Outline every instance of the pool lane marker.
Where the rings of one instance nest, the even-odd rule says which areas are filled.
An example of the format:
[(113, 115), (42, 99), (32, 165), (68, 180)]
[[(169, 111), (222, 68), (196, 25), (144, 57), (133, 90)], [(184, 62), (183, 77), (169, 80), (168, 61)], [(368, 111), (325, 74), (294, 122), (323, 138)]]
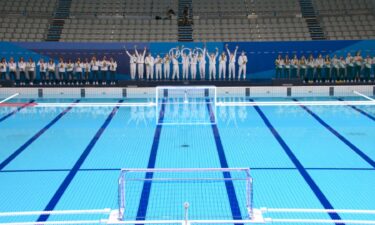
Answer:
[(30, 145), (36, 140), (58, 121), (73, 108), (74, 104), (79, 102), (81, 100), (76, 100), (75, 102), (71, 104), (71, 105), (58, 115), (50, 122), (33, 136), (20, 147), (7, 158), (2, 162), (0, 164), (0, 170), (2, 170), (13, 160), (20, 154)]
[[(363, 115), (374, 121), (375, 121), (375, 117), (364, 111), (360, 109), (353, 105), (348, 104), (347, 106), (350, 107)], [(345, 100), (341, 98), (338, 98), (339, 101), (345, 102)]]
[[(120, 106), (116, 106), (111, 112), (107, 118), (94, 136), (89, 143), (86, 148), (83, 152), (61, 184), (45, 208), (44, 211), (53, 211), (56, 206), (68, 187), (81, 167), (84, 162), (97, 142), (116, 114)], [(43, 222), (47, 221), (50, 215), (46, 214), (42, 215), (38, 218), (37, 222)], [(120, 100), (119, 103), (123, 103), (123, 100)]]
[(22, 105), (13, 111), (9, 113), (1, 118), (0, 117), (0, 122), (2, 122), (13, 115), (14, 115), (18, 112), (27, 107), (34, 104), (35, 100), (31, 100), (27, 103)]
[[(159, 114), (159, 120), (156, 127), (155, 131), (152, 145), (151, 150), (147, 167), (148, 169), (152, 169), (155, 168), (156, 159), (162, 128), (162, 126), (164, 119), (165, 104), (161, 104), (161, 108)], [(152, 182), (148, 182), (146, 181), (143, 185), (139, 204), (136, 217), (136, 220), (144, 220), (146, 219), (147, 211), (150, 195), (151, 190)], [(146, 179), (152, 179), (153, 177), (153, 173), (146, 173), (145, 178)], [(165, 100), (163, 100), (163, 103), (165, 103)]]
[[(315, 119), (323, 126), (333, 134), (351, 149), (357, 154), (364, 160), (374, 168), (375, 168), (375, 161), (373, 160), (368, 156), (361, 150), (352, 143), (329, 125), (322, 119), (316, 114), (309, 109), (309, 108), (302, 104), (298, 105), (305, 110), (308, 113)], [(293, 99), (293, 101), (298, 102), (298, 100), (297, 99)]]
[[(228, 163), (226, 159), (225, 153), (218, 128), (216, 124), (214, 112), (212, 108), (212, 106), (208, 99), (207, 101), (206, 99), (206, 103), (210, 118), (211, 125), (215, 141), (221, 167), (222, 168), (228, 168)], [(233, 219), (234, 220), (240, 220), (244, 219), (242, 217), (240, 208), (236, 194), (233, 182), (230, 180), (226, 180), (225, 183), (227, 193)], [(228, 172), (223, 172), (224, 179), (225, 178), (231, 178), (231, 174)]]
[[(262, 111), (259, 106), (253, 105), (254, 108), (270, 131), (275, 138), (283, 149), (289, 158), (293, 163), (308, 185), (320, 202), (325, 209), (334, 209), (333, 205), (332, 205), (324, 194), (309, 174), (302, 164), (297, 158), (294, 154), (290, 147), (288, 146), (281, 136), (268, 119)], [(341, 220), (341, 218), (338, 213), (331, 212), (333, 213), (328, 213), (328, 214), (332, 220)], [(251, 98), (249, 101), (254, 102)], [(338, 224), (344, 224), (342, 223), (335, 223)]]

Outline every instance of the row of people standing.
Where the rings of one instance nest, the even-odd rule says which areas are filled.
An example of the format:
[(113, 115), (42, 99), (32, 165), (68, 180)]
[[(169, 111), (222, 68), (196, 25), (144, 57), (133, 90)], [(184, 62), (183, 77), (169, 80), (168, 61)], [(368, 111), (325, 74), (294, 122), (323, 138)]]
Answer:
[[(16, 85), (23, 86), (28, 84), (33, 86), (38, 79), (40, 85), (76, 85), (89, 84), (98, 85), (99, 83), (105, 85), (114, 85), (116, 82), (116, 78), (117, 62), (112, 57), (108, 60), (105, 55), (100, 61), (94, 56), (90, 61), (87, 57), (83, 62), (79, 57), (74, 61), (71, 59), (65, 60), (61, 57), (56, 63), (52, 58), (46, 61), (42, 58), (36, 62), (30, 57), (26, 62), (22, 56), (17, 63), (12, 56), (7, 63), (6, 58), (2, 58), (0, 62), (0, 80), (9, 80), (14, 81)], [(39, 71), (39, 79), (36, 78), (37, 71)]]
[[(222, 80), (231, 79), (246, 80), (246, 68), (248, 60), (244, 50), (237, 60), (238, 45), (232, 53), (226, 45), (226, 50), (219, 55), (218, 48), (214, 49), (217, 51), (209, 53), (205, 47), (202, 49), (184, 49), (188, 51), (188, 53), (183, 50), (170, 51), (170, 53), (165, 54), (163, 58), (158, 54), (154, 57), (150, 51), (146, 57), (147, 48), (145, 47), (143, 52), (140, 54), (135, 46), (133, 54), (126, 50), (130, 60), (130, 72), (132, 81), (138, 78), (140, 80), (146, 79), (149, 80), (180, 80), (180, 69), (182, 72), (182, 80), (189, 80), (189, 75), (192, 80), (206, 80), (206, 66), (207, 60), (209, 65), (208, 70), (208, 80)], [(238, 74), (236, 77), (236, 61), (238, 61)], [(218, 62), (219, 66), (218, 71), (216, 66)]]
[(375, 55), (372, 59), (369, 54), (364, 59), (359, 51), (353, 57), (351, 53), (347, 53), (346, 57), (334, 55), (332, 58), (328, 55), (324, 56), (320, 53), (316, 59), (311, 53), (307, 59), (303, 54), (299, 59), (296, 54), (291, 58), (287, 55), (283, 58), (280, 54), (275, 61), (276, 79), (284, 78), (291, 79), (299, 78), (306, 82), (334, 82), (338, 81), (345, 82), (358, 82), (363, 81), (367, 82), (371, 81), (372, 68), (375, 68)]

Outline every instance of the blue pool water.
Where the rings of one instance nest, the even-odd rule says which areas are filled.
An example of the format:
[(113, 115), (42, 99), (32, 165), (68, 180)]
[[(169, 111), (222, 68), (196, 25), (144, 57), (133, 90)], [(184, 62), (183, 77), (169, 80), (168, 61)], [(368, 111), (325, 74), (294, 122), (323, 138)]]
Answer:
[[(189, 108), (190, 114), (210, 123), (214, 115), (217, 123), (201, 125), (156, 125), (156, 116), (164, 122), (174, 121), (183, 110), (176, 114), (174, 109), (167, 105), (156, 110), (152, 107), (112, 107), (90, 108), (66, 107), (49, 108), (27, 107), (0, 107), (0, 212), (50, 210), (118, 208), (118, 179), (121, 168), (213, 168), (238, 167), (251, 168), (251, 174), (254, 179), (254, 207), (282, 208), (347, 209), (375, 209), (375, 106), (268, 106), (214, 107), (210, 102), (204, 103), (193, 109)], [(151, 184), (137, 183), (128, 192), (127, 206), (125, 217), (130, 220), (141, 219), (157, 220), (162, 219), (183, 219), (183, 203), (189, 200), (191, 219), (237, 219), (246, 217), (246, 202), (243, 183), (235, 182), (228, 184), (218, 182), (194, 184), (156, 182)], [(266, 215), (279, 218), (360, 219), (375, 220), (375, 216), (336, 214), (293, 214), (283, 215), (275, 213)], [(75, 219), (102, 219), (103, 215), (56, 216), (0, 217), (0, 222), (37, 221)], [(37, 103), (52, 102), (118, 102), (123, 100), (117, 99), (13, 99), (9, 102), (26, 103), (33, 100)], [(278, 98), (279, 101), (334, 100), (364, 100), (357, 98), (349, 97), (340, 99), (334, 98)], [(235, 101), (271, 101), (275, 99), (256, 99), (236, 98)], [(153, 99), (131, 99), (124, 102), (149, 102)]]

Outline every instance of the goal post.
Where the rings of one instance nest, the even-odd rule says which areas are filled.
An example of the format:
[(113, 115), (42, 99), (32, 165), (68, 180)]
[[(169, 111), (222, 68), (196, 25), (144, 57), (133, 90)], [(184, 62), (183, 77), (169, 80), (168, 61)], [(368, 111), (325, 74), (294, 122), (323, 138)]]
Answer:
[(193, 125), (216, 124), (216, 119), (217, 91), (215, 86), (157, 86), (156, 89), (156, 123), (166, 125)]
[[(253, 180), (250, 174), (250, 169), (246, 168), (174, 168), (170, 169), (122, 169), (118, 181), (118, 220), (126, 222), (126, 221), (171, 220), (181, 220), (186, 219), (184, 216), (184, 209), (188, 204), (189, 218), (194, 221), (213, 220), (234, 220), (234, 216), (231, 211), (231, 198), (236, 198), (240, 213), (241, 214), (236, 216), (236, 220), (253, 220)], [(144, 217), (138, 218), (140, 205), (148, 204), (147, 213)], [(231, 183), (235, 196), (230, 196), (227, 187), (227, 183)], [(144, 197), (145, 187), (149, 195), (146, 199)]]

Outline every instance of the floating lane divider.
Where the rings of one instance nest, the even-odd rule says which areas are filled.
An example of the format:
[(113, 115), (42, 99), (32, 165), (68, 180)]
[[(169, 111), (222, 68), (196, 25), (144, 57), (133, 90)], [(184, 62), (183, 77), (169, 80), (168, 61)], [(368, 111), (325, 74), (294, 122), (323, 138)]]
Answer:
[[(155, 107), (156, 105), (156, 103), (152, 102), (137, 102), (139, 103), (134, 102), (130, 102), (124, 103), (122, 99), (121, 103), (79, 103), (74, 105), (74, 107)], [(54, 108), (61, 107), (67, 107), (68, 103), (37, 103), (39, 104), (35, 104), (34, 107), (50, 107)]]
[[(45, 208), (45, 211), (53, 211), (56, 206), (61, 198), (79, 170), (86, 159), (95, 145), (106, 129), (116, 114), (119, 108), (119, 106), (117, 106), (113, 108), (113, 109), (97, 132), (91, 140), (84, 151), (83, 152), (61, 184)], [(43, 222), (47, 221), (50, 215), (48, 214), (44, 214), (46, 215), (42, 215), (38, 218), (37, 222)], [(123, 102), (123, 100), (119, 100), (119, 104)]]
[(16, 93), (0, 101), (0, 104), (5, 102), (19, 95), (19, 93)]
[(375, 101), (375, 99), (372, 98), (359, 92), (355, 91), (353, 91), (353, 93), (359, 96), (361, 96), (371, 101)]
[[(216, 124), (214, 112), (212, 108), (212, 106), (209, 100), (206, 100), (207, 108), (209, 113), (213, 135), (215, 140), (217, 152), (219, 157), (220, 165), (221, 163), (221, 168), (229, 168), (227, 160), (225, 154), (220, 135), (218, 128)], [(240, 208), (233, 182), (230, 180), (225, 182), (226, 189), (228, 198), (230, 205), (233, 220), (240, 220), (244, 219), (242, 217)], [(223, 172), (224, 179), (225, 178), (231, 178), (231, 176), (230, 172)], [(244, 224), (242, 223), (237, 223), (240, 224)]]
[[(278, 142), (297, 169), (302, 177), (303, 177), (305, 181), (318, 199), (323, 207), (327, 210), (335, 209), (329, 201), (322, 191), (309, 174), (302, 164), (295, 155), (291, 149), (286, 143), (278, 132), (273, 126), (266, 116), (262, 111), (259, 106), (254, 105), (254, 108), (270, 131), (271, 133)], [(342, 220), (338, 213), (334, 212), (327, 212), (331, 219), (335, 221)], [(254, 102), (251, 98), (249, 101)], [(337, 225), (342, 223), (336, 222)]]
[(20, 154), (30, 145), (36, 140), (58, 121), (73, 108), (74, 104), (78, 103), (81, 100), (77, 100), (73, 103), (71, 103), (69, 107), (59, 114), (50, 122), (33, 136), (7, 158), (2, 162), (0, 164), (0, 170), (2, 170), (14, 159)]
[(4, 116), (0, 118), (0, 122), (4, 121), (5, 120), (13, 115), (14, 115), (18, 112), (27, 107), (35, 105), (35, 100), (31, 100), (27, 103), (26, 103), (15, 105), (15, 103), (14, 103), (10, 106), (9, 105), (9, 103), (7, 103), (8, 106), (5, 107), (10, 107), (18, 106), (19, 106), (18, 108)]
[[(359, 108), (353, 105), (347, 104), (347, 106), (348, 106), (360, 113), (365, 116), (374, 121), (375, 121), (375, 116), (373, 116)], [(343, 102), (346, 103), (346, 101), (344, 99), (340, 98), (338, 98), (338, 100)]]
[[(328, 130), (345, 144), (356, 153), (364, 160), (374, 168), (375, 168), (375, 161), (373, 160), (368, 156), (361, 150), (348, 140), (332, 127), (329, 125), (321, 118), (311, 110), (309, 108), (302, 104), (299, 104), (299, 106), (305, 110), (308, 113), (315, 119), (324, 127)], [(298, 103), (298, 99), (294, 99), (292, 100)]]

